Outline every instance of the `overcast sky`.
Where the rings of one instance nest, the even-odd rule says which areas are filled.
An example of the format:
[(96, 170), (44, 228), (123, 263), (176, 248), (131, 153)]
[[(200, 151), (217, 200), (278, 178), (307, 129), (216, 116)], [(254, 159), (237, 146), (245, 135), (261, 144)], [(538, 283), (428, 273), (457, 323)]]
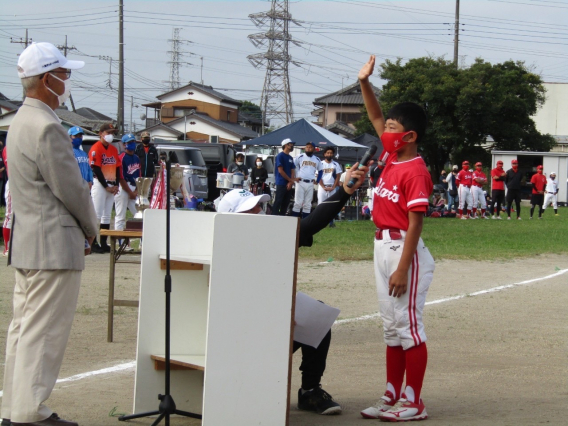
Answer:
[[(290, 53), (300, 66), (289, 66), (295, 119), (310, 117), (313, 99), (355, 82), (359, 68), (371, 54), (377, 55), (379, 61), (400, 57), (404, 60), (429, 55), (453, 58), (453, 31), (455, 0), (323, 0), (290, 1), (290, 12), (298, 25), (291, 24), (291, 34), (300, 45), (291, 45)], [(201, 56), (203, 60), (203, 82), (234, 98), (259, 103), (265, 72), (254, 68), (247, 59), (248, 55), (263, 52), (251, 44), (246, 36), (261, 32), (251, 21), (247, 15), (269, 10), (271, 1), (124, 0), (126, 89), (125, 122), (130, 122), (130, 100), (133, 95), (135, 105), (155, 101), (155, 96), (168, 91), (170, 39), (174, 28), (179, 28), (187, 64), (180, 69), (181, 83), (201, 80)], [(26, 27), (33, 41), (46, 41), (62, 46), (67, 34), (69, 45), (77, 48), (67, 56), (86, 61), (86, 66), (72, 76), (72, 91), (76, 107), (89, 107), (115, 118), (117, 107), (118, 68), (114, 61), (109, 81), (109, 61), (98, 57), (105, 56), (118, 60), (118, 1), (92, 0), (0, 0), (0, 92), (12, 99), (21, 98), (21, 88), (16, 71), (17, 54), (24, 50), (22, 45), (10, 42), (24, 37)], [(465, 67), (478, 57), (493, 63), (509, 60), (524, 61), (547, 82), (568, 83), (568, 24), (568, 0), (460, 0), (460, 63)], [(139, 117), (144, 108), (134, 108), (133, 114), (138, 130), (142, 124)], [(376, 75), (371, 81), (379, 87), (383, 83)]]

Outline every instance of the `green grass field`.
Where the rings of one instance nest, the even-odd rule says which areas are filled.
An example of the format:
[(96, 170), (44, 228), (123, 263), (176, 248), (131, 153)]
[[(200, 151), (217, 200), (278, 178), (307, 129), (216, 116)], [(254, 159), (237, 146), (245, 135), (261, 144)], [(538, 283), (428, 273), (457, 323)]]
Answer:
[[(568, 253), (568, 208), (560, 208), (558, 217), (554, 216), (553, 208), (547, 209), (542, 221), (536, 218), (529, 220), (529, 208), (523, 207), (521, 211), (522, 220), (468, 220), (437, 218), (425, 218), (422, 238), (435, 259), (503, 260), (521, 257), (527, 257), (547, 253)], [(372, 221), (337, 222), (337, 228), (326, 228), (314, 237), (313, 247), (300, 249), (299, 256), (301, 260), (316, 260), (325, 261), (331, 258), (335, 260), (373, 260), (373, 251), (374, 225)]]

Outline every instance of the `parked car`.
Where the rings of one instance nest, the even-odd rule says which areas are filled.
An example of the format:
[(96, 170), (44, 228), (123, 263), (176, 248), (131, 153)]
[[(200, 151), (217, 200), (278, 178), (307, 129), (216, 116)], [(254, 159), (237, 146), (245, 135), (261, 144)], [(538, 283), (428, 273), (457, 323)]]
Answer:
[(181, 141), (167, 141), (156, 138), (155, 143), (166, 146), (180, 146), (196, 148), (200, 150), (207, 169), (208, 194), (205, 200), (212, 201), (219, 197), (220, 190), (217, 186), (217, 173), (226, 173), (229, 165), (234, 162), (236, 149), (231, 144), (215, 143), (202, 142), (204, 143)]
[(186, 146), (178, 146), (171, 144), (154, 144), (160, 156), (164, 152), (173, 164), (178, 164), (184, 168), (184, 183), (185, 187), (189, 193), (194, 195), (197, 199), (206, 199), (208, 194), (207, 166), (199, 149)]

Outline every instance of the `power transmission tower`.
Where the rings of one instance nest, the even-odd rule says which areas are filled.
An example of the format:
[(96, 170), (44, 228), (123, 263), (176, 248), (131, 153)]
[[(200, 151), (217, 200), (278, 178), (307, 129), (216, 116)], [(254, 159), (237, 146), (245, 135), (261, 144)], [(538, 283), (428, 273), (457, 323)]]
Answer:
[(267, 118), (279, 119), (289, 125), (293, 120), (293, 111), (289, 78), (289, 63), (294, 63), (289, 53), (289, 42), (296, 44), (289, 33), (289, 22), (296, 23), (289, 12), (289, 0), (272, 0), (270, 11), (253, 14), (248, 16), (258, 28), (267, 29), (267, 31), (247, 36), (255, 47), (268, 47), (266, 52), (248, 56), (247, 58), (255, 68), (266, 68), (265, 79), (261, 97), (262, 123), (262, 132), (264, 135), (264, 126)]
[(179, 37), (179, 35), (181, 28), (173, 28), (173, 33), (172, 38), (167, 41), (171, 43), (171, 50), (167, 52), (170, 56), (171, 61), (167, 61), (170, 66), (170, 71), (169, 84), (170, 90), (174, 90), (180, 87), (179, 67), (182, 63), (180, 60), (183, 55), (180, 48), (181, 46), (181, 40)]
[[(77, 50), (75, 46), (68, 46), (67, 39), (67, 34), (65, 37), (65, 44), (63, 45), (59, 45), (56, 47), (60, 50), (63, 50), (64, 56), (67, 57), (67, 52), (71, 50)], [(72, 107), (72, 111), (75, 112), (76, 110), (73, 99), (71, 93), (70, 98), (70, 102)]]

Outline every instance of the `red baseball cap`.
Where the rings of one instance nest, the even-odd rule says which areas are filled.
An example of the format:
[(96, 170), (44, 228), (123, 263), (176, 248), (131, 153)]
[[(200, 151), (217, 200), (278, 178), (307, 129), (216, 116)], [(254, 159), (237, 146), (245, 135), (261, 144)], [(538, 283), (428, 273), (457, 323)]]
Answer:
[(477, 167), (481, 167), (482, 165), (482, 163), (480, 162), (478, 162), (474, 165)]
[(511, 164), (518, 164), (518, 160), (514, 159), (511, 161)]
[(496, 164), (499, 165), (503, 165), (503, 161), (499, 160), (499, 162), (498, 160)]
[(540, 164), (537, 168), (538, 171), (538, 169), (542, 170), (543, 168), (542, 164), (541, 166)]
[(465, 160), (467, 161), (463, 161), (462, 163), (462, 166), (469, 165), (469, 161)]

